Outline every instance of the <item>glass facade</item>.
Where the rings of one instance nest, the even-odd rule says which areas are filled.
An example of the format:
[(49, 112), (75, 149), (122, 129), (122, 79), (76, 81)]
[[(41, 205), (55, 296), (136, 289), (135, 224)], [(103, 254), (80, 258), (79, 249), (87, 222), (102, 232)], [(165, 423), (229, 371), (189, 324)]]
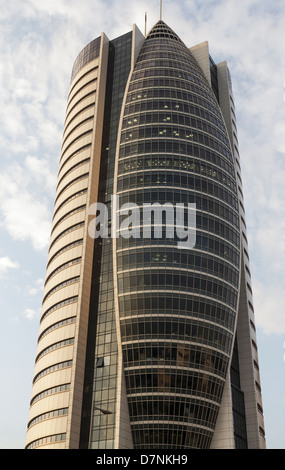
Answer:
[[(118, 346), (114, 306), (113, 266), (112, 257), (112, 242), (110, 238), (104, 239), (98, 238), (95, 242), (92, 279), (91, 304), (89, 322), (86, 366), (83, 404), (80, 447), (110, 449), (114, 448), (114, 438), (116, 407)], [(98, 197), (98, 201), (105, 204), (109, 209), (113, 192), (114, 166), (118, 128), (123, 96), (129, 74), (131, 62), (132, 31), (109, 42), (109, 52), (103, 134)]]
[(153, 232), (150, 238), (118, 237), (117, 242), (117, 274), (121, 333), (127, 394), (134, 445), (136, 449), (197, 448), (209, 448), (216, 422), (232, 348), (238, 296), (240, 251), (238, 203), (233, 160), (228, 136), (216, 98), (190, 52), (173, 31), (162, 22), (158, 23), (145, 40), (133, 71), (128, 90), (121, 132), (117, 187), (120, 203), (134, 203), (141, 207), (143, 203), (195, 203), (197, 210), (197, 232), (195, 248), (191, 250), (177, 249), (177, 239), (169, 239), (164, 226), (161, 238), (155, 238)]
[(101, 43), (101, 37), (99, 37), (89, 43), (80, 53), (74, 63), (71, 76), (71, 82), (73, 79), (80, 70), (87, 64), (99, 56)]
[(231, 367), (230, 371), (231, 379), (231, 389), (232, 399), (233, 419), (234, 428), (235, 448), (238, 449), (247, 449), (248, 447), (247, 439), (246, 418), (245, 409), (244, 394), (241, 389), (240, 376), (238, 353), (238, 346), (237, 339), (235, 339)]

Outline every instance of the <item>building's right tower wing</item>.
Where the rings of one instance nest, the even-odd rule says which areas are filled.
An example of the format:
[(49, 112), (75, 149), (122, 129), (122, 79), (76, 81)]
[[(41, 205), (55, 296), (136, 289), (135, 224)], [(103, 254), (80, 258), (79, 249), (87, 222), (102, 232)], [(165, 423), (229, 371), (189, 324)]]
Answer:
[[(216, 65), (210, 57), (208, 43), (205, 42), (190, 49), (214, 91), (220, 106), (228, 132), (232, 148), (235, 165), (238, 191), (241, 234), (241, 270), (238, 317), (236, 331), (235, 355), (236, 363), (234, 373), (232, 366), (231, 385), (224, 392), (229, 396), (224, 396), (221, 410), (211, 448), (225, 447), (229, 437), (228, 430), (233, 429), (235, 440), (235, 446), (239, 447), (241, 440), (235, 434), (237, 426), (234, 426), (234, 420), (239, 420), (238, 405), (238, 393), (234, 396), (235, 386), (233, 376), (238, 374), (239, 387), (242, 392), (243, 400), (244, 415), (241, 420), (245, 422), (246, 428), (244, 432), (248, 448), (258, 448), (262, 449), (266, 447), (258, 358), (251, 279), (248, 243), (246, 232), (244, 198), (242, 188), (241, 169), (235, 109), (230, 73), (226, 61), (222, 62)], [(233, 408), (233, 414), (228, 411)]]

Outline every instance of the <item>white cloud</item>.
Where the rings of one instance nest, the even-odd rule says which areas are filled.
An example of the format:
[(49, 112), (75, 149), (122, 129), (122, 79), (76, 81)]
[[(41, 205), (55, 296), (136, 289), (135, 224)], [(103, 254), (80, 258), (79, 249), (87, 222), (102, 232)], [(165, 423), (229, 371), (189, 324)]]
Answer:
[(277, 281), (273, 283), (270, 279), (266, 287), (263, 282), (254, 281), (254, 293), (255, 315), (256, 325), (262, 329), (267, 334), (284, 335), (285, 331), (284, 301), (283, 295), (284, 287), (284, 283)]
[(43, 290), (44, 288), (44, 279), (40, 278), (35, 281), (37, 282), (35, 282), (39, 289)]
[(15, 240), (30, 240), (37, 251), (47, 247), (49, 239), (51, 223), (51, 213), (50, 204), (47, 198), (47, 194), (53, 186), (54, 178), (46, 163), (34, 157), (27, 157), (26, 165), (22, 166), (18, 165), (12, 165), (6, 168), (0, 176), (0, 208), (2, 215), (1, 219), (1, 224)]
[(48, 190), (53, 197), (56, 185), (56, 174), (51, 172), (49, 165), (47, 160), (41, 159), (31, 155), (27, 155), (25, 162), (25, 166), (27, 171), (37, 184), (45, 185), (47, 192)]
[[(275, 126), (274, 125), (273, 135), (275, 142), (275, 147), (278, 152), (285, 154), (285, 142), (284, 138), (285, 132), (285, 122), (277, 122)], [(285, 103), (283, 105), (285, 108)]]
[(5, 227), (14, 239), (23, 241), (27, 240), (31, 240), (35, 249), (38, 250), (44, 249), (48, 245), (50, 230), (50, 214), (45, 204), (34, 199), (28, 192), (22, 193), (21, 198), (15, 197), (7, 198), (1, 205), (4, 218), (4, 223)]
[(7, 271), (11, 269), (15, 269), (19, 268), (19, 263), (11, 260), (10, 258), (6, 256), (7, 257), (1, 257), (0, 260), (0, 275), (3, 274), (7, 273)]
[(34, 288), (28, 288), (28, 294), (31, 296), (33, 296), (37, 294), (38, 293), (38, 289)]
[(29, 296), (34, 296), (43, 291), (44, 287), (44, 280), (41, 278), (40, 278), (35, 281), (35, 286), (27, 286), (27, 288), (26, 289)]
[(40, 313), (35, 310), (28, 308), (26, 308), (23, 314), (26, 319), (31, 321), (32, 320), (39, 315), (39, 314)]

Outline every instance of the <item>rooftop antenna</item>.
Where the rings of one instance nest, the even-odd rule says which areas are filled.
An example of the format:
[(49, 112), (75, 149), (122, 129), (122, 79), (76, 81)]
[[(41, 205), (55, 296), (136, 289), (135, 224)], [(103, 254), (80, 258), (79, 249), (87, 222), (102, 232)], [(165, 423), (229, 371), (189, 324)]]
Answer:
[(146, 38), (147, 26), (147, 12), (145, 12), (145, 36)]
[(160, 0), (160, 20), (162, 20), (162, 0)]

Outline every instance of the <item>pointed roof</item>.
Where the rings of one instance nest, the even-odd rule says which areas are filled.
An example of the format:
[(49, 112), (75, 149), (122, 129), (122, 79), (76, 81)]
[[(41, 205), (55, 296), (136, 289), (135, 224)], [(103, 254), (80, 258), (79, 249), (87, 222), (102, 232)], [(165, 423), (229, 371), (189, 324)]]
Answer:
[(162, 37), (165, 38), (173, 39), (181, 43), (183, 42), (181, 40), (177, 35), (164, 21), (160, 20), (153, 26), (153, 27), (149, 33), (148, 34), (146, 40), (156, 38)]

